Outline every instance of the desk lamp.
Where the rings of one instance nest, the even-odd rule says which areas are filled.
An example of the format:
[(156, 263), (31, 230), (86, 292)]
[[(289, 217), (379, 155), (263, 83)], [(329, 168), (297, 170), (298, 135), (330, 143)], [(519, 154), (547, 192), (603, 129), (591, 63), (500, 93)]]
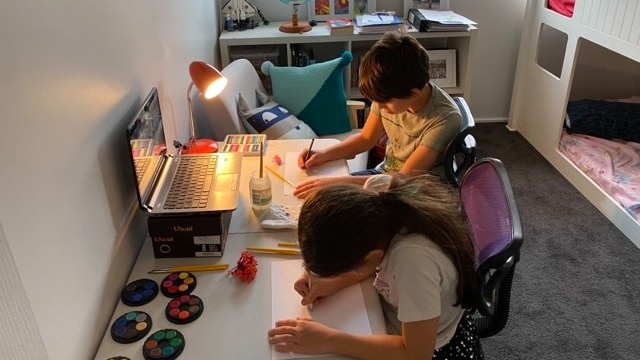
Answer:
[(217, 141), (210, 139), (197, 139), (195, 133), (195, 124), (193, 114), (193, 106), (191, 96), (191, 92), (194, 85), (203, 95), (205, 99), (210, 99), (218, 95), (225, 87), (228, 80), (214, 67), (202, 61), (194, 61), (189, 66), (189, 72), (192, 80), (188, 88), (187, 93), (190, 121), (190, 137), (188, 145), (183, 148), (183, 153), (193, 154), (200, 153), (209, 153), (216, 152), (218, 148)]
[(311, 1), (309, 0), (279, 0), (286, 4), (291, 4), (293, 7), (293, 12), (291, 18), (291, 22), (283, 23), (279, 28), (280, 32), (291, 33), (301, 33), (309, 31), (312, 29), (311, 25), (305, 21), (298, 21), (298, 12), (299, 6), (303, 3)]

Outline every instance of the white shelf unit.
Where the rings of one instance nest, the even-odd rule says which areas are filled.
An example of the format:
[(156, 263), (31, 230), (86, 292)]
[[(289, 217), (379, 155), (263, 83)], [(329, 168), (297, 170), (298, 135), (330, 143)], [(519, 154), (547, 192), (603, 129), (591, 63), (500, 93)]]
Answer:
[[(364, 54), (382, 35), (374, 34), (330, 35), (328, 27), (322, 22), (308, 32), (299, 34), (282, 33), (278, 29), (280, 22), (243, 31), (223, 31), (219, 39), (222, 67), (227, 66), (231, 62), (234, 49), (270, 45), (276, 45), (279, 51), (279, 66), (290, 66), (292, 62), (291, 55), (292, 45), (300, 44), (312, 49), (318, 62), (330, 60), (339, 56), (343, 51), (348, 50), (354, 55), (354, 61), (350, 66), (354, 65), (356, 57)], [(457, 87), (444, 88), (450, 95), (463, 96), (469, 101), (472, 76), (471, 72), (478, 29), (472, 26), (469, 31), (449, 32), (418, 32), (412, 26), (407, 32), (418, 39), (427, 50), (446, 49), (456, 49)], [(345, 91), (351, 99), (361, 98), (357, 88), (351, 86), (351, 70), (348, 66), (345, 70)]]
[(577, 0), (572, 18), (566, 17), (547, 8), (544, 1), (528, 0), (512, 100), (508, 126), (522, 135), (578, 190), (639, 248), (640, 246), (640, 224), (613, 198), (559, 151), (559, 144), (568, 101), (583, 98), (607, 99), (628, 97), (640, 94), (640, 30), (640, 5), (637, 1), (617, 0)]

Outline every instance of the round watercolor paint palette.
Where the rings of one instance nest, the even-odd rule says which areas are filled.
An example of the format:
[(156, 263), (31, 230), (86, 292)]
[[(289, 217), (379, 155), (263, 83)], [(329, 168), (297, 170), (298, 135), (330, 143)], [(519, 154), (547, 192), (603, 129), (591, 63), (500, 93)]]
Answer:
[(202, 314), (204, 306), (202, 300), (197, 296), (189, 294), (187, 295), (183, 295), (171, 300), (167, 305), (165, 309), (165, 315), (170, 322), (177, 324), (184, 324), (189, 323), (197, 319)]
[(166, 276), (161, 283), (161, 292), (166, 296), (171, 298), (175, 298), (183, 295), (190, 294), (195, 288), (197, 284), (196, 278), (192, 273), (188, 272), (173, 272)]
[(179, 331), (172, 329), (164, 329), (155, 332), (145, 340), (142, 351), (143, 355), (146, 360), (172, 360), (177, 358), (182, 352), (185, 346), (185, 340), (183, 336)]
[(156, 282), (150, 279), (138, 279), (127, 284), (121, 293), (121, 299), (123, 303), (129, 306), (140, 306), (148, 303), (154, 299), (158, 293), (158, 286)]
[(126, 344), (132, 343), (141, 339), (148, 334), (152, 326), (152, 322), (151, 318), (147, 313), (140, 311), (131, 311), (122, 315), (115, 320), (111, 327), (111, 336), (113, 340), (119, 343)]

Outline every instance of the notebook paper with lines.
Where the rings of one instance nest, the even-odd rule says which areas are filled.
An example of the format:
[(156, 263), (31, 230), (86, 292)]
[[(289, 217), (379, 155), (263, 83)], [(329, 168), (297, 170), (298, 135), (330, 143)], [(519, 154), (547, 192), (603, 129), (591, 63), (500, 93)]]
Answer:
[(182, 154), (170, 155), (165, 142), (163, 125), (157, 89), (153, 88), (126, 129), (127, 143), (129, 147), (129, 156), (140, 208), (152, 215), (217, 212), (234, 210), (238, 204), (240, 175), (243, 155), (231, 153), (199, 154)]

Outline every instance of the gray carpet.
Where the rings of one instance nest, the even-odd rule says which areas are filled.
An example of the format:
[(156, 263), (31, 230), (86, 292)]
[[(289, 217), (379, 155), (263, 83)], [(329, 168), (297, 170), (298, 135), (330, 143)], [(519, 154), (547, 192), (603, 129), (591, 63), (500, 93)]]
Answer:
[(478, 124), (473, 132), (478, 144), (478, 157), (490, 156), (501, 159), (507, 167), (523, 224), (524, 241), (515, 275), (512, 295), (510, 320), (499, 335), (482, 340), (487, 359), (640, 359), (640, 250), (620, 232), (539, 154), (519, 133), (507, 131), (505, 124)]

